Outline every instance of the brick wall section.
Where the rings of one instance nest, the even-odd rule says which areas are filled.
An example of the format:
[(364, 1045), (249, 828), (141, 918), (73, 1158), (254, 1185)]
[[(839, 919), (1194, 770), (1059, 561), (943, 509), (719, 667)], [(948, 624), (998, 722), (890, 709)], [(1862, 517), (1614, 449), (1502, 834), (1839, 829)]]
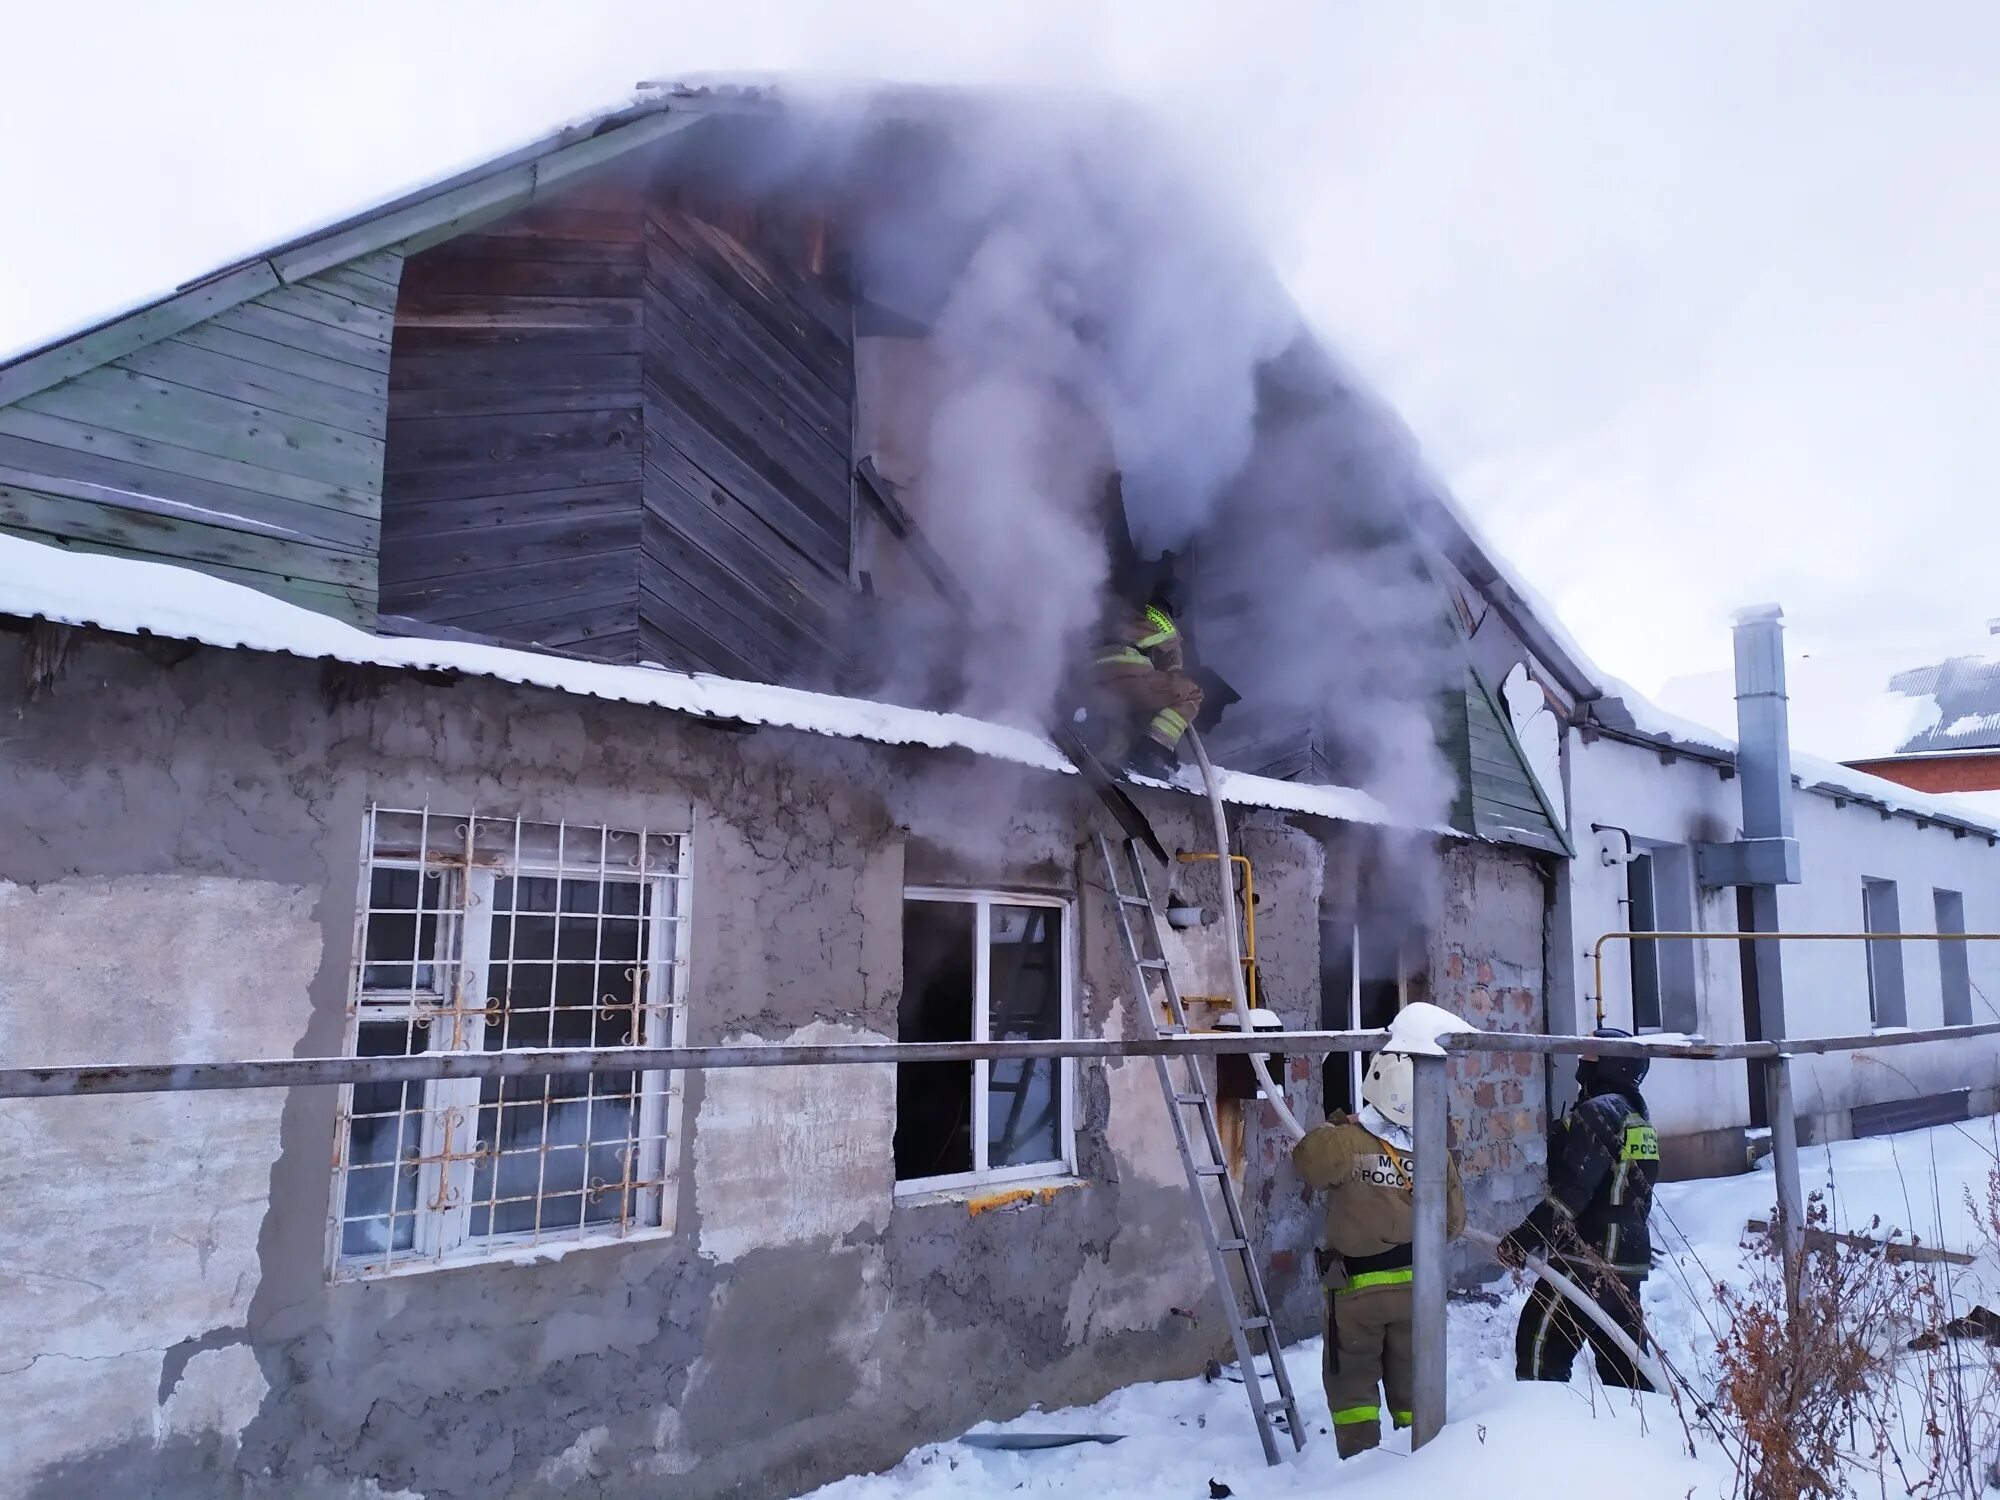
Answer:
[(1935, 793), (2000, 790), (2000, 750), (1989, 753), (1959, 753), (1928, 758), (1913, 757), (1849, 762), (1850, 767), (1920, 791)]
[[(1542, 1031), (1546, 1016), (1544, 948), (1548, 884), (1538, 859), (1519, 850), (1461, 841), (1443, 850), (1444, 892), (1439, 924), (1431, 942), (1428, 993), (1420, 995), (1487, 1031)], [(1529, 1054), (1475, 1053), (1453, 1057), (1451, 1109), (1457, 1159), (1466, 1186), (1469, 1218), (1475, 1226), (1497, 1232), (1512, 1227), (1542, 1195), (1546, 1166), (1547, 1094), (1545, 1060)], [(1479, 1258), (1461, 1255), (1462, 1267)]]

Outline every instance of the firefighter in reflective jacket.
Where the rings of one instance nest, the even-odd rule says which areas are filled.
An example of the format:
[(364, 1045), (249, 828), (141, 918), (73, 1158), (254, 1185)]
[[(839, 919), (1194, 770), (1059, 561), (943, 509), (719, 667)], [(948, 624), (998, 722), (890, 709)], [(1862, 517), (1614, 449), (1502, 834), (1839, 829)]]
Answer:
[[(1109, 767), (1125, 765), (1140, 773), (1165, 779), (1174, 773), (1182, 738), (1201, 710), (1202, 688), (1185, 673), (1182, 641), (1174, 615), (1179, 608), (1178, 583), (1169, 560), (1166, 571), (1140, 610), (1122, 603), (1109, 615), (1100, 635), (1094, 662), (1095, 680), (1124, 710), (1111, 716), (1111, 728), (1100, 754)], [(1131, 746), (1138, 718), (1150, 715), (1146, 736), (1136, 748)]]
[[(1327, 1192), (1325, 1247), (1318, 1255), (1326, 1301), (1323, 1376), (1340, 1456), (1349, 1457), (1379, 1445), (1382, 1398), (1386, 1398), (1394, 1427), (1407, 1428), (1413, 1419), (1413, 1285), (1414, 1181), (1411, 1125), (1414, 1103), (1414, 1071), (1409, 1056), (1384, 1052), (1373, 1058), (1363, 1089), (1364, 1104), (1357, 1118), (1337, 1113), (1307, 1134), (1293, 1149), (1294, 1166), (1309, 1187)], [(1455, 1163), (1447, 1162), (1447, 1234), (1455, 1239), (1464, 1229), (1463, 1195)]]
[[(1658, 1139), (1639, 1088), (1649, 1066), (1646, 1057), (1585, 1058), (1577, 1064), (1580, 1102), (1551, 1135), (1549, 1186), (1544, 1199), (1501, 1244), (1501, 1260), (1518, 1267), (1525, 1252), (1540, 1252), (1593, 1297), (1640, 1349), (1646, 1345), (1640, 1290), (1652, 1263), (1648, 1219), (1659, 1168)], [(1568, 1382), (1577, 1353), (1587, 1341), (1594, 1353), (1599, 1377), (1606, 1385), (1650, 1391), (1651, 1384), (1590, 1320), (1577, 1313), (1545, 1282), (1538, 1281), (1521, 1315), (1516, 1338), (1517, 1379)], [(1631, 1033), (1600, 1027), (1594, 1036), (1625, 1038)]]

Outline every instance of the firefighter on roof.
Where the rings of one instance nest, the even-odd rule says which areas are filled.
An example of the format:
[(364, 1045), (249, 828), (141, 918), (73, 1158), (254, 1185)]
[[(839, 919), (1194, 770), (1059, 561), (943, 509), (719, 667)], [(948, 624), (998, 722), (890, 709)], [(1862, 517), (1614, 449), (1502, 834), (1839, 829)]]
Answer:
[[(1110, 768), (1126, 764), (1137, 773), (1166, 779), (1177, 767), (1180, 741), (1201, 710), (1203, 690), (1186, 672), (1180, 630), (1175, 617), (1180, 607), (1178, 574), (1172, 552), (1162, 557), (1160, 575), (1139, 608), (1126, 599), (1117, 602), (1100, 632), (1093, 668), (1097, 684), (1118, 704), (1101, 757)], [(1148, 719), (1145, 737), (1133, 748), (1134, 731), (1140, 718)]]
[[(1649, 1066), (1647, 1057), (1581, 1057), (1577, 1065), (1580, 1103), (1552, 1132), (1548, 1190), (1542, 1203), (1501, 1243), (1501, 1260), (1518, 1268), (1525, 1252), (1544, 1252), (1561, 1271), (1589, 1293), (1641, 1350), (1647, 1345), (1639, 1293), (1652, 1261), (1648, 1217), (1659, 1170), (1658, 1140), (1639, 1089)], [(1521, 1315), (1516, 1338), (1517, 1379), (1568, 1382), (1577, 1353), (1587, 1341), (1595, 1354), (1598, 1375), (1605, 1385), (1645, 1390), (1653, 1387), (1620, 1351), (1546, 1283), (1538, 1281)], [(1602, 1027), (1594, 1036), (1626, 1039), (1631, 1033)]]
[[(1293, 1163), (1307, 1185), (1327, 1192), (1325, 1247), (1319, 1254), (1322, 1282), (1326, 1290), (1323, 1377), (1341, 1457), (1349, 1457), (1379, 1445), (1383, 1396), (1396, 1428), (1408, 1427), (1413, 1419), (1413, 1275), (1414, 1189), (1413, 1152), (1414, 1069), (1409, 1056), (1384, 1051), (1374, 1057), (1364, 1084), (1362, 1110), (1353, 1119), (1339, 1112), (1311, 1131), (1293, 1149)], [(1464, 1229), (1464, 1204), (1456, 1163), (1447, 1161), (1447, 1234), (1455, 1239)]]

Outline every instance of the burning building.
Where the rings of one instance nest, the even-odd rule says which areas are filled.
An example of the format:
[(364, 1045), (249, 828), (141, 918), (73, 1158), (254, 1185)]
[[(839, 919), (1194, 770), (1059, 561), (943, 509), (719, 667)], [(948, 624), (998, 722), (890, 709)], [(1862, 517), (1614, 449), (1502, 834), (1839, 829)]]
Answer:
[[(1311, 337), (1270, 273), (1126, 116), (1075, 102), (892, 92), (857, 100), (710, 87), (648, 90), (629, 106), (231, 266), (0, 367), (0, 778), (11, 825), (0, 856), (0, 1032), (15, 1066), (665, 1044), (1128, 1036), (1141, 1021), (1092, 848), (1105, 811), (1047, 739), (1100, 612), (1146, 557), (1186, 559), (1190, 636), (1229, 703), (1209, 727), (1235, 843), (1254, 875), (1258, 993), (1288, 1027), (1374, 1025), (1418, 995), (1492, 1028), (1543, 1029), (1566, 951), (1566, 728), (1592, 681), (1425, 475), (1407, 436)], [(895, 1456), (979, 1419), (1200, 1368), (1221, 1351), (1211, 1288), (1151, 1068), (1133, 1061), (565, 1075), (6, 1103), (0, 1327), (10, 1492), (313, 1496), (785, 1492)], [(1539, 1194), (1546, 1078), (1462, 1061), (1457, 1128), (1476, 1221), (1502, 1228)], [(1224, 1100), (1232, 1159), (1283, 1329), (1315, 1326), (1314, 1219), (1262, 1102)], [(1212, 854), (1203, 805), (1180, 786), (1131, 789), (1170, 854)], [(1238, 959), (1196, 922), (1171, 956), (1184, 991), (1221, 994)], [(1302, 1116), (1353, 1099), (1349, 1067), (1289, 1059), (1283, 1088)], [(1169, 860), (1168, 879), (1189, 908), (1233, 899), (1214, 860)], [(941, 596), (920, 548), (965, 584)]]

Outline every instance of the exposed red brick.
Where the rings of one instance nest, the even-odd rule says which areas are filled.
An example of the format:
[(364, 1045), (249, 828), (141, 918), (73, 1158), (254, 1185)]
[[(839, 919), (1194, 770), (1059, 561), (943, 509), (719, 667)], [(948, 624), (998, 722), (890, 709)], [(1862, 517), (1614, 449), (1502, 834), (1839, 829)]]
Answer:
[(1475, 973), (1477, 981), (1481, 984), (1491, 984), (1493, 977), (1493, 971), (1491, 963), (1481, 959), (1477, 964)]
[(1445, 965), (1446, 978), (1456, 980), (1462, 978), (1464, 971), (1464, 959), (1461, 953), (1454, 951), (1448, 955)]

